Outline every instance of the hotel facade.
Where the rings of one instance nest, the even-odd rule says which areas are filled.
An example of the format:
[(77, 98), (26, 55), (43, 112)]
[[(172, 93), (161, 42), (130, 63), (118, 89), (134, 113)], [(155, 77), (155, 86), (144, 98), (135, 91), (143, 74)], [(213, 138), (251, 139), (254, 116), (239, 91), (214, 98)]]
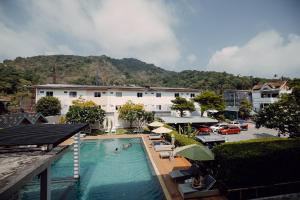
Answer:
[[(67, 113), (73, 101), (79, 98), (86, 100), (90, 100), (101, 106), (101, 107), (106, 113), (107, 118), (113, 123), (113, 128), (124, 127), (124, 122), (118, 119), (118, 109), (128, 101), (135, 103), (143, 104), (146, 111), (155, 112), (155, 116), (167, 116), (176, 115), (177, 112), (171, 111), (172, 100), (179, 96), (187, 99), (191, 99), (200, 93), (200, 91), (196, 89), (180, 88), (154, 87), (119, 86), (97, 86), (77, 85), (55, 84), (48, 84), (44, 85), (39, 85), (35, 86), (36, 103), (41, 98), (47, 96), (52, 96), (56, 97), (60, 100), (62, 108), (61, 113), (63, 115)], [(200, 112), (199, 106), (195, 104), (196, 108), (196, 112)]]

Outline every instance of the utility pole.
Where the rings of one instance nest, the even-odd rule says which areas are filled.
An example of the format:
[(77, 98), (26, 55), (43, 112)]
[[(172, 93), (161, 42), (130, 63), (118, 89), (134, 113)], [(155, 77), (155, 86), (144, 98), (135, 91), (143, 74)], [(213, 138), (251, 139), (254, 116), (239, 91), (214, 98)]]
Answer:
[(57, 80), (56, 82), (57, 79), (56, 78), (56, 64), (54, 64), (52, 70), (53, 84), (56, 84)]
[(97, 68), (95, 80), (95, 84), (98, 86), (101, 84), (99, 72), (99, 68)]

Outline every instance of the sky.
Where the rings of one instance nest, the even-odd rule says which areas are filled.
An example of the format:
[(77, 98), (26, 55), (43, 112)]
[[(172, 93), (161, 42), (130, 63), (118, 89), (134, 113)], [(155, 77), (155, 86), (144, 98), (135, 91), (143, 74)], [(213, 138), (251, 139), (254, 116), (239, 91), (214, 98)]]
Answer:
[(270, 78), (275, 75), (279, 76), (300, 77), (300, 0), (188, 0), (184, 1), (178, 0), (70, 0), (0, 0), (0, 61), (7, 59), (13, 59), (19, 56), (23, 57), (58, 54), (87, 56), (92, 55), (105, 55), (115, 58), (133, 57), (156, 65), (165, 69), (177, 71), (187, 70), (216, 71)]

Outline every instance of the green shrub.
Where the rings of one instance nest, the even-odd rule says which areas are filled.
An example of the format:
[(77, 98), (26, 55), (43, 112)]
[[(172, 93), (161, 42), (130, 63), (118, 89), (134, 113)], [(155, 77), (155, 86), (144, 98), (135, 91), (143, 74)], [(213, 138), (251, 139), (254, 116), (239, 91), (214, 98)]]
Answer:
[(36, 107), (36, 111), (41, 113), (45, 116), (57, 115), (60, 114), (61, 110), (61, 104), (57, 97), (47, 96), (46, 97), (42, 97), (42, 98), (38, 100)]
[(231, 143), (227, 143), (216, 146), (213, 150), (215, 156), (214, 171), (218, 180), (222, 180), (229, 188), (237, 188), (251, 186), (263, 185), (300, 180), (300, 140), (296, 139), (256, 139), (258, 140), (253, 140)]
[[(171, 135), (174, 134), (175, 138), (175, 145), (178, 146), (183, 146), (193, 144), (201, 144), (201, 143), (197, 141), (192, 138), (187, 137), (187, 135), (180, 134), (175, 130), (174, 130), (168, 134), (165, 134), (165, 139), (169, 141), (171, 141)], [(165, 125), (166, 128), (173, 129), (173, 128), (167, 125)]]

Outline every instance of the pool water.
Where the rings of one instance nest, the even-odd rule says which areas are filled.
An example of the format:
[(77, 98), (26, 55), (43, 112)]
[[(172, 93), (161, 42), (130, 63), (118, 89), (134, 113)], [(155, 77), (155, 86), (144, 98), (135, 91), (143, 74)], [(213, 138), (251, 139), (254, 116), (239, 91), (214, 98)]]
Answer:
[[(81, 145), (80, 160), (80, 181), (77, 182), (72, 179), (73, 173), (73, 151), (70, 150), (54, 163), (51, 170), (52, 181), (51, 190), (52, 199), (78, 199), (82, 200), (89, 199), (117, 200), (127, 199), (132, 200), (136, 199), (155, 200), (165, 199), (162, 189), (145, 152), (140, 138), (133, 138), (129, 139), (113, 139), (84, 141)], [(21, 193), (21, 198), (25, 200), (30, 199), (39, 199), (39, 191), (38, 184), (33, 182), (25, 187)], [(123, 144), (129, 144), (130, 142), (132, 146), (126, 149), (121, 148)], [(119, 152), (114, 152), (117, 147)]]

